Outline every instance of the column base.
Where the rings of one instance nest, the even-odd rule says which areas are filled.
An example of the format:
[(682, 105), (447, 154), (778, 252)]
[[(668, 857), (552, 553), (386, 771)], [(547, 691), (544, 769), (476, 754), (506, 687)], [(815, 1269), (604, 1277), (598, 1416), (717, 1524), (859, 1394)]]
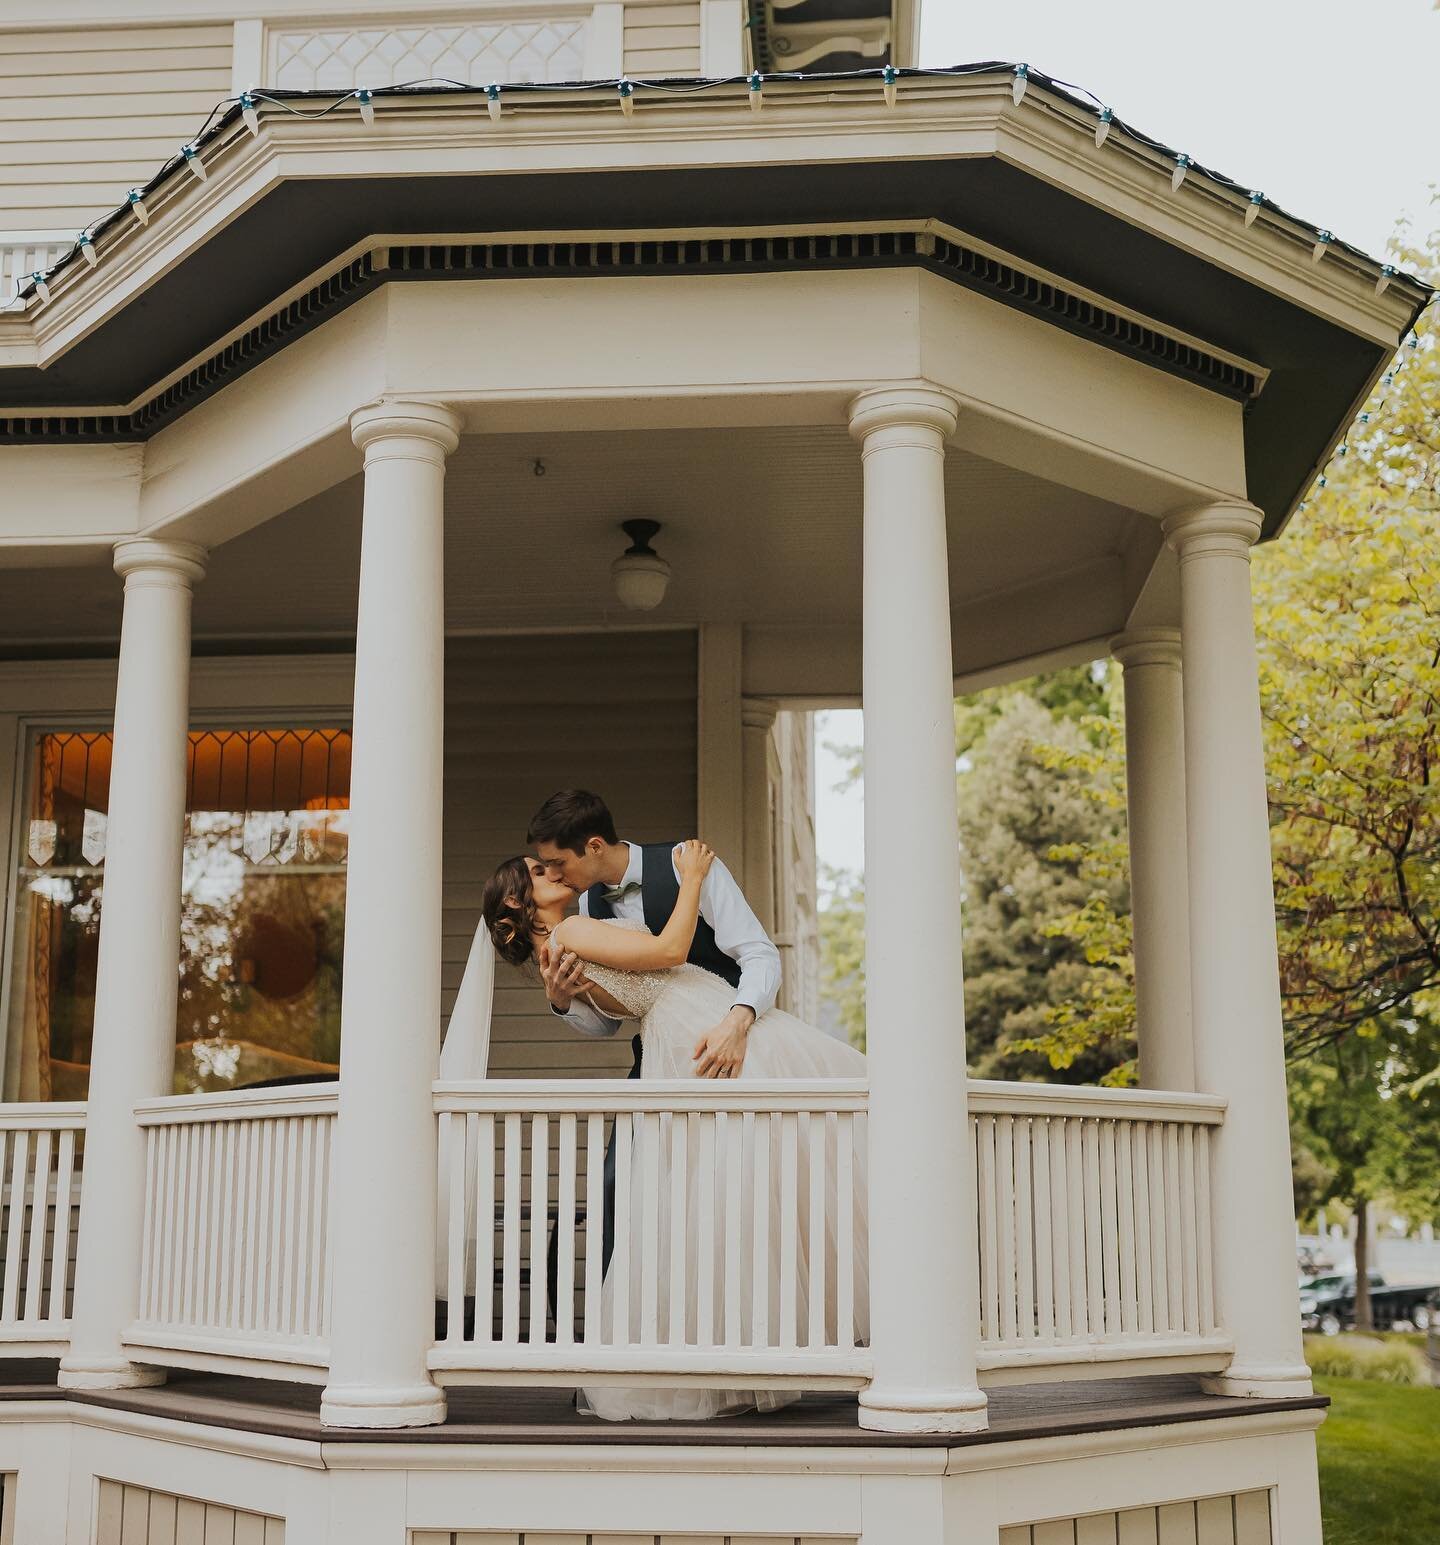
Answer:
[(435, 1384), (426, 1383), (408, 1388), (363, 1385), (329, 1386), (323, 1391), (320, 1415), (323, 1426), (382, 1429), (439, 1425), (445, 1420), (447, 1406), (444, 1392)]
[(64, 1357), (59, 1364), (57, 1384), (60, 1388), (82, 1390), (128, 1389), (163, 1385), (167, 1379), (167, 1371), (162, 1368), (137, 1364), (123, 1358), (89, 1358), (83, 1357)]
[(860, 1427), (869, 1430), (897, 1433), (962, 1433), (983, 1431), (988, 1429), (988, 1409), (986, 1395), (978, 1390), (902, 1390), (873, 1385), (860, 1393), (858, 1418)]
[(1310, 1370), (1304, 1363), (1289, 1365), (1233, 1364), (1224, 1371), (1200, 1376), (1201, 1387), (1207, 1394), (1247, 1398), (1282, 1398), (1312, 1395), (1313, 1388)]

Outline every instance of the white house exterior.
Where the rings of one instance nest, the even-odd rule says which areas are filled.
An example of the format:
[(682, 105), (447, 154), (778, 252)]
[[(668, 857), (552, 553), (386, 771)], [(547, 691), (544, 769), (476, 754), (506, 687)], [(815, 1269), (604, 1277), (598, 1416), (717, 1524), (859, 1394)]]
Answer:
[[(5, 857), (1, 1541), (305, 1545), (833, 1544), (1308, 1545), (1320, 1539), (1313, 1431), (1324, 1415), (1302, 1359), (1248, 549), (1277, 534), (1405, 336), (1428, 292), (1020, 67), (913, 71), (916, 7), (732, 1), (234, 7), (160, 0), (120, 28), (86, 0), (55, 0), (40, 26), (7, 10), (0, 36), (13, 155), (0, 178), (0, 240), (25, 278), (0, 322), (0, 853)], [(728, 857), (785, 952), (789, 1003), (814, 1007), (808, 709), (864, 701), (869, 1078), (856, 1084), (626, 1084), (621, 1047), (579, 1042), (518, 977), (501, 981), (489, 1077), (438, 1082), (438, 1042), (476, 923), (480, 883), (554, 786), (598, 786), (636, 839), (699, 833)], [(1142, 1085), (1137, 1091), (966, 1082), (953, 775), (952, 695), (1113, 649), (1125, 668)], [(828, 1205), (811, 1159), (834, 1152), (839, 1211), (806, 1300), (729, 1313), (738, 1250), (725, 1243), (726, 1302), (659, 1320), (657, 1211), (641, 1207), (640, 1341), (600, 1322), (598, 1215), (586, 1203), (610, 1121), (631, 1115), (637, 1165), (666, 1141), (698, 1153), (714, 1210), (735, 1219), (745, 1169), (777, 1155), (779, 1224)], [(798, 1407), (707, 1424), (607, 1426), (574, 1414), (569, 1390), (596, 1381), (804, 1389)], [(870, 1345), (826, 1321), (825, 1280), (855, 1290), (846, 1198), (863, 1148), (870, 1195)], [(673, 578), (655, 611), (626, 612), (609, 579), (631, 517), (654, 519)]]

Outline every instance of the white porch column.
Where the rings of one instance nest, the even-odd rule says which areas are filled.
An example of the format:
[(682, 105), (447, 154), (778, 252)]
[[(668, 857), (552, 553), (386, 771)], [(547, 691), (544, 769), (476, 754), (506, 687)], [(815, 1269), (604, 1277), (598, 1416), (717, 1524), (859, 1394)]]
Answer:
[(1309, 1392), (1311, 1379), (1301, 1353), (1285, 1070), (1256, 654), (1249, 583), (1249, 548), (1261, 531), (1261, 512), (1242, 501), (1207, 505), (1168, 517), (1163, 529), (1180, 562), (1194, 1053), (1198, 1090), (1225, 1096), (1229, 1106), (1213, 1147), (1214, 1276), (1221, 1326), (1235, 1338), (1235, 1358), (1226, 1373), (1205, 1381), (1217, 1393), (1263, 1396)]
[(771, 935), (789, 928), (789, 920), (776, 916), (775, 836), (771, 792), (770, 740), (777, 713), (776, 703), (764, 699), (746, 698), (742, 700), (742, 740), (743, 890), (761, 923)]
[(117, 544), (113, 564), (125, 581), (114, 729), (84, 1166), (70, 1349), (60, 1365), (59, 1384), (71, 1388), (115, 1388), (162, 1383), (163, 1371), (134, 1364), (123, 1353), (120, 1339), (137, 1316), (145, 1192), (145, 1143), (134, 1117), (136, 1101), (172, 1093), (180, 952), (181, 870), (185, 821), (192, 587), (204, 574), (204, 550), (189, 543), (134, 539)]
[(438, 1071), (440, 1007), (443, 702), (443, 489), (445, 458), (458, 444), (459, 419), (446, 408), (422, 402), (387, 402), (357, 411), (351, 422), (353, 440), (364, 451), (365, 483), (356, 658), (340, 1088), (334, 1163), (331, 1376), (322, 1401), (322, 1421), (333, 1426), (399, 1427), (441, 1422), (446, 1405), (425, 1364), (433, 1339), (436, 1130), (430, 1089)]
[(1137, 628), (1112, 639), (1111, 652), (1122, 667), (1125, 710), (1126, 778), (1140, 1083), (1147, 1088), (1178, 1090), (1195, 1089), (1192, 1045), (1183, 717), (1180, 634), (1176, 628)]
[(862, 393), (850, 406), (850, 428), (862, 447), (864, 470), (863, 662), (867, 1015), (870, 1083), (869, 1244), (874, 1382), (860, 1395), (860, 1422), (868, 1428), (902, 1432), (979, 1430), (986, 1425), (986, 1401), (977, 1384), (975, 1350), (979, 1326), (975, 1186), (968, 1120), (960, 941), (961, 895), (956, 808), (952, 662), (943, 474), (945, 442), (956, 426), (957, 405), (951, 396), (922, 384)]

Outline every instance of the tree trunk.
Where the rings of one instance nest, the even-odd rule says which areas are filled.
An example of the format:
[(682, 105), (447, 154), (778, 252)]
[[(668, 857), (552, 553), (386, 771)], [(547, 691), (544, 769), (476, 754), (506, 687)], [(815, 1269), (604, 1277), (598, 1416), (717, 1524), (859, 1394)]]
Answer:
[(1355, 1217), (1356, 1229), (1354, 1251), (1356, 1278), (1355, 1305), (1355, 1326), (1358, 1331), (1373, 1331), (1373, 1321), (1369, 1279), (1369, 1247), (1368, 1202), (1366, 1198), (1360, 1197), (1355, 1200)]

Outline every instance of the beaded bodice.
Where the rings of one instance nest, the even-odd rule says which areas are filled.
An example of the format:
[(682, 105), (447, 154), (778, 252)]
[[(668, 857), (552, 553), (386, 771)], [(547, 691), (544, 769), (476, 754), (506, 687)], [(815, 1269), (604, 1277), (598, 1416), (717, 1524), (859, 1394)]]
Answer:
[[(638, 1019), (642, 1019), (654, 1008), (673, 974), (667, 970), (629, 971), (593, 963), (586, 963), (586, 974), (592, 982)], [(617, 918), (605, 920), (608, 926), (635, 931), (648, 931), (644, 922)]]

